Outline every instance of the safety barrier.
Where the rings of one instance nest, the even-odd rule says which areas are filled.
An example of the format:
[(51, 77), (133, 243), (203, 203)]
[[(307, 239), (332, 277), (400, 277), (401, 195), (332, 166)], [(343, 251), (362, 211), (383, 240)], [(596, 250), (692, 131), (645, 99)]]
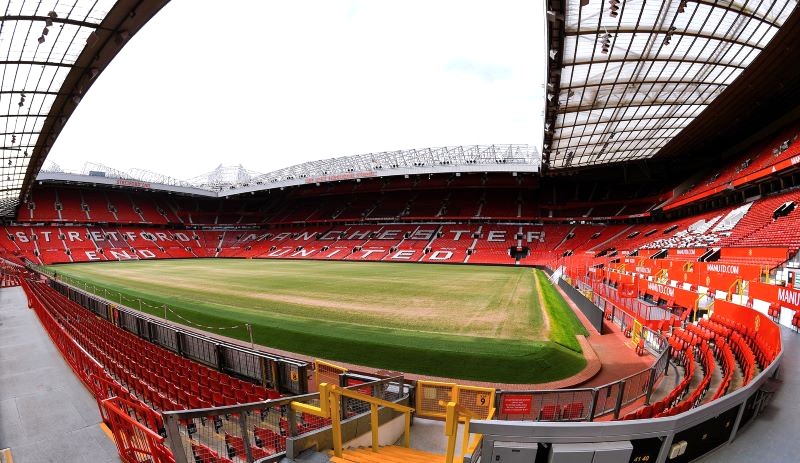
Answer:
[(172, 453), (164, 444), (164, 437), (156, 433), (132, 417), (131, 413), (146, 413), (143, 409), (135, 404), (117, 397), (102, 400), (102, 409), (112, 432), (121, 460), (126, 463), (139, 463), (143, 462), (158, 463), (175, 463)]
[[(742, 330), (752, 334), (751, 339), (760, 353), (774, 347), (778, 353), (773, 357), (771, 352), (764, 356), (763, 369), (757, 376), (737, 389), (711, 401), (672, 416), (597, 423), (579, 422), (554, 424), (545, 422), (514, 422), (480, 420), (472, 423), (472, 431), (483, 435), (481, 446), (466, 458), (473, 463), (477, 457), (494, 460), (500, 448), (526, 453), (529, 460), (572, 461), (559, 454), (558, 446), (588, 453), (620, 452), (605, 455), (609, 461), (646, 462), (661, 463), (668, 462), (681, 463), (693, 461), (736, 438), (739, 430), (753, 420), (764, 410), (778, 385), (773, 380), (777, 373), (783, 354), (781, 350), (780, 330), (768, 317), (754, 310), (728, 303), (730, 307), (719, 309)], [(620, 401), (628, 400), (622, 392), (617, 395)], [(521, 442), (537, 442), (523, 448)], [(664, 362), (664, 356), (657, 363)]]
[(291, 402), (292, 410), (305, 412), (331, 421), (332, 438), (334, 455), (341, 458), (343, 456), (342, 417), (347, 415), (347, 411), (344, 407), (344, 398), (364, 403), (369, 405), (371, 440), (371, 445), (373, 452), (378, 452), (379, 444), (379, 407), (387, 408), (404, 414), (403, 443), (404, 447), (410, 447), (410, 437), (411, 415), (413, 408), (401, 405), (366, 394), (333, 385), (322, 383), (320, 387), (320, 405), (317, 407), (298, 402)]
[(494, 407), (496, 390), (492, 388), (468, 386), (464, 386), (453, 383), (449, 383), (419, 380), (416, 385), (416, 412), (418, 416), (430, 418), (446, 418), (446, 403), (453, 402), (478, 416), (485, 418)]
[(316, 358), (313, 362), (314, 367), (316, 388), (318, 391), (321, 384), (326, 383), (330, 385), (339, 384), (340, 375), (347, 373), (348, 369), (340, 366), (317, 359)]
[(38, 267), (30, 267), (31, 270), (46, 278), (50, 286), (63, 295), (99, 316), (151, 343), (172, 351), (182, 356), (201, 363), (225, 373), (289, 394), (303, 394), (308, 391), (307, 376), (308, 363), (302, 361), (236, 345), (197, 332), (191, 331), (146, 315), (138, 311), (99, 297), (87, 291), (53, 278), (51, 274)]
[(591, 421), (612, 414), (614, 418), (619, 418), (621, 409), (645, 397), (645, 404), (649, 403), (650, 395), (660, 379), (666, 374), (670, 355), (667, 342), (660, 334), (645, 327), (641, 327), (640, 335), (648, 349), (652, 351), (656, 357), (654, 363), (648, 368), (627, 377), (599, 387), (551, 390), (499, 391), (497, 397), (498, 420), (547, 421)]
[[(316, 393), (302, 395), (248, 404), (196, 410), (168, 411), (163, 414), (169, 448), (173, 449), (174, 457), (177, 463), (193, 463), (196, 457), (206, 455), (240, 459), (249, 462), (278, 459), (283, 454), (292, 457), (306, 448), (304, 443), (317, 433), (325, 432), (333, 426), (332, 416), (323, 414), (318, 411), (329, 406), (320, 398), (330, 399), (329, 395)], [(411, 388), (405, 384), (402, 376), (371, 381), (343, 388), (337, 385), (336, 406), (339, 412), (338, 418), (341, 424), (362, 417), (372, 411), (372, 399), (394, 403), (410, 399)]]

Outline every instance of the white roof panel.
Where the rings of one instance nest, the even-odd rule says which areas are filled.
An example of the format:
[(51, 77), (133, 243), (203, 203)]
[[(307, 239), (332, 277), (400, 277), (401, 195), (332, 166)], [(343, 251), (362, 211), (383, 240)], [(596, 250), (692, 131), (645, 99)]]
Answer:
[(562, 62), (558, 95), (553, 95), (549, 103), (556, 106), (552, 143), (544, 148), (550, 151), (550, 168), (558, 168), (624, 161), (652, 157), (695, 118), (741, 74), (766, 46), (797, 5), (796, 0), (625, 0), (566, 0)]
[(0, 211), (5, 213), (17, 203), (33, 150), (40, 144), (40, 133), (46, 118), (70, 71), (90, 38), (117, 0), (10, 0), (0, 7), (0, 85), (0, 186)]

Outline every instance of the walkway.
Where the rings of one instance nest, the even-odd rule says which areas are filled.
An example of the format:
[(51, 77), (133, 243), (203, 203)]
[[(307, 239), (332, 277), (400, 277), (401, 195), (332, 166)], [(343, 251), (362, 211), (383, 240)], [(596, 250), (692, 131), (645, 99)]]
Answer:
[(653, 357), (649, 355), (641, 356), (637, 355), (630, 339), (625, 337), (620, 327), (606, 320), (603, 321), (603, 331), (607, 334), (601, 335), (594, 328), (583, 313), (566, 293), (556, 284), (555, 287), (582, 323), (586, 327), (590, 334), (587, 338), (596, 357), (600, 359), (602, 365), (599, 373), (587, 380), (561, 387), (596, 387), (604, 385), (637, 373), (651, 366), (654, 361)]
[(730, 445), (722, 448), (701, 460), (703, 462), (745, 463), (758, 462), (782, 462), (797, 461), (800, 450), (800, 439), (798, 439), (798, 424), (800, 424), (800, 354), (800, 335), (782, 326), (783, 352), (784, 352), (778, 378), (783, 382), (766, 410), (744, 429), (739, 431), (738, 438)]
[(65, 362), (40, 324), (34, 312), (28, 309), (24, 293), (20, 287), (0, 289), (0, 449), (10, 447), (15, 463), (42, 463), (47, 462), (70, 463), (119, 463), (116, 448), (99, 426), (101, 420), (96, 402)]

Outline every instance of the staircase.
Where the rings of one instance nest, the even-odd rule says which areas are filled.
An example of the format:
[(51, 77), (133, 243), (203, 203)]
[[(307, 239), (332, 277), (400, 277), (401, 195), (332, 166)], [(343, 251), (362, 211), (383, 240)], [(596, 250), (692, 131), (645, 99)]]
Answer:
[(386, 446), (380, 447), (378, 452), (374, 452), (370, 449), (361, 447), (359, 448), (343, 450), (343, 457), (334, 457), (331, 451), (330, 461), (336, 463), (445, 463), (445, 456), (414, 449), (396, 446)]

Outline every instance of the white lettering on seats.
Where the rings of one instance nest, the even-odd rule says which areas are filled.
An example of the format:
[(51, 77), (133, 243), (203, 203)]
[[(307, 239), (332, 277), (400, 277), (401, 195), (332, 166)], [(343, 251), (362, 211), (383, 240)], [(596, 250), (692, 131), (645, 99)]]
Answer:
[(414, 253), (414, 251), (410, 250), (402, 250), (395, 253), (392, 257), (391, 255), (391, 259), (402, 260), (409, 260), (413, 257)]
[(453, 252), (451, 251), (446, 251), (440, 250), (434, 252), (429, 256), (429, 260), (448, 260), (452, 258), (453, 256)]

